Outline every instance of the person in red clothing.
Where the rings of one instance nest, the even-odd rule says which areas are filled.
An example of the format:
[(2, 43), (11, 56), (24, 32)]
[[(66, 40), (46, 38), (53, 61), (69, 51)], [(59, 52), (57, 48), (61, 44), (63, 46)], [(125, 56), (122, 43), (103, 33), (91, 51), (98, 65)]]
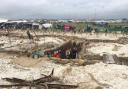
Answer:
[(53, 57), (56, 57), (57, 52), (54, 52)]
[(56, 51), (53, 56), (53, 57), (60, 58), (61, 53), (59, 52), (61, 51)]

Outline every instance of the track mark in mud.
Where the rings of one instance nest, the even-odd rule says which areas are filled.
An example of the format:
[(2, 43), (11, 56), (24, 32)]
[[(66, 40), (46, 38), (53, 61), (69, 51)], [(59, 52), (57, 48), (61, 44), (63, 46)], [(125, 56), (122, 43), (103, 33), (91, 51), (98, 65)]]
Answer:
[(94, 82), (96, 82), (99, 86), (106, 87), (110, 87), (111, 85), (104, 83), (102, 83), (97, 80), (96, 79), (91, 73), (88, 73), (88, 74)]

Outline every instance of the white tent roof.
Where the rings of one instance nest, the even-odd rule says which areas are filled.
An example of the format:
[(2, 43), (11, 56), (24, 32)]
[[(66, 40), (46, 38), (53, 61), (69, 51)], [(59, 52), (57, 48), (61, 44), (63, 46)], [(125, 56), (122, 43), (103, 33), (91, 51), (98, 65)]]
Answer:
[(4, 22), (8, 22), (8, 19), (1, 19), (0, 17), (0, 23)]
[(52, 24), (48, 23), (46, 23), (42, 25), (46, 28), (48, 28), (52, 27)]
[(9, 21), (12, 22), (20, 23), (23, 22), (27, 22), (27, 20), (11, 20), (13, 21)]

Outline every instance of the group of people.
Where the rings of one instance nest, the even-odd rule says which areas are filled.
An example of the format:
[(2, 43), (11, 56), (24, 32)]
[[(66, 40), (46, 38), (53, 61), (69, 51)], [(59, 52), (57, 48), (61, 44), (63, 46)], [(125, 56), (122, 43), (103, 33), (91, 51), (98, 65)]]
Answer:
[(64, 59), (76, 59), (77, 57), (78, 51), (79, 50), (75, 47), (71, 48), (66, 50), (62, 49), (54, 51), (53, 53), (49, 52), (47, 52), (48, 57), (52, 57)]

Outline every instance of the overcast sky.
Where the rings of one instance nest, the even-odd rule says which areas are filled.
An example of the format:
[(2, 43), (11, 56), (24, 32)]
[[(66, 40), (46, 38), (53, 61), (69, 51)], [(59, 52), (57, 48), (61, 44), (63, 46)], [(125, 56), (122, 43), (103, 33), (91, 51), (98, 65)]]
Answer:
[(81, 19), (102, 18), (106, 19), (119, 18), (128, 18), (128, 0), (1, 0), (0, 3), (0, 18), (11, 18), (9, 19), (16, 18), (43, 18), (60, 19), (72, 19), (76, 18), (77, 19)]

